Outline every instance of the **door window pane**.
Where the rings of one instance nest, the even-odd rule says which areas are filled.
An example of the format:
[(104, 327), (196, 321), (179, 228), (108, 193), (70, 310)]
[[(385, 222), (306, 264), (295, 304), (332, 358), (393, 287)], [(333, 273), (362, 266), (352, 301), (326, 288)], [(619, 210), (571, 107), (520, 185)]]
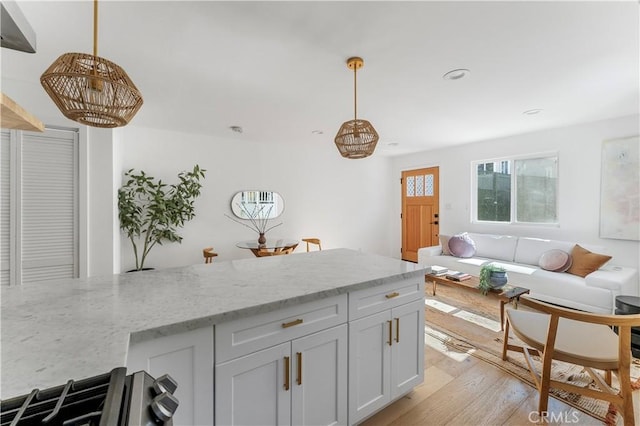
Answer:
[(423, 175), (420, 175), (416, 176), (416, 196), (424, 196), (424, 177)]
[(430, 174), (426, 175), (425, 176), (425, 195), (428, 196), (434, 196), (434, 175)]
[(415, 180), (413, 176), (409, 176), (411, 177), (407, 177), (407, 181), (406, 194), (407, 197), (411, 197), (415, 196)]

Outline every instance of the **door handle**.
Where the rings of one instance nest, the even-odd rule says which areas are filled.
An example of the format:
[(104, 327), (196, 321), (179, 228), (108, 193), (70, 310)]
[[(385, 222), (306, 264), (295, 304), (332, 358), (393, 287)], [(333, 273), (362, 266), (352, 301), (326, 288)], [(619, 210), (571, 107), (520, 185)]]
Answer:
[(396, 324), (396, 335), (395, 340), (398, 344), (399, 343), (400, 325), (400, 323), (399, 318), (395, 318)]
[(300, 385), (302, 384), (302, 355), (301, 351), (296, 353), (297, 359), (297, 384)]
[(288, 391), (290, 387), (290, 358), (287, 356), (285, 356), (284, 359), (285, 380), (284, 385), (284, 391)]
[(389, 338), (388, 342), (387, 342), (389, 346), (392, 346), (392, 342), (393, 340), (392, 336), (393, 332), (392, 327), (392, 321), (390, 320), (387, 321), (388, 325), (388, 328)]

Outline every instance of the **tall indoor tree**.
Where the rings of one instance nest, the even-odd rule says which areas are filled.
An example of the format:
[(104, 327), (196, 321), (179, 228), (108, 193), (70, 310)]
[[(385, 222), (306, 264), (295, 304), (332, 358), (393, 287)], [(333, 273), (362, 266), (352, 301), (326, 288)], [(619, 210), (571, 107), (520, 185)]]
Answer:
[(183, 171), (178, 174), (179, 183), (169, 185), (148, 175), (143, 171), (135, 172), (133, 168), (124, 173), (126, 181), (118, 191), (118, 201), (120, 229), (124, 231), (132, 244), (135, 257), (135, 270), (142, 270), (146, 259), (152, 248), (157, 244), (161, 245), (165, 241), (181, 243), (182, 238), (178, 233), (178, 229), (183, 227), (185, 223), (195, 217), (194, 201), (199, 196), (202, 186), (200, 180), (205, 178), (206, 170), (202, 169), (196, 164), (191, 171)]

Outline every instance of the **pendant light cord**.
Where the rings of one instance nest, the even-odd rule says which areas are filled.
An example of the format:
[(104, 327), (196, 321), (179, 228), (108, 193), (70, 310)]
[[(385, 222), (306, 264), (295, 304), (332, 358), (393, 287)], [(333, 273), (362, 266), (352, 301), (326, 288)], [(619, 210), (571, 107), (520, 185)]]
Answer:
[(357, 119), (357, 80), (356, 75), (357, 71), (357, 67), (358, 66), (354, 65), (354, 121), (358, 120)]
[(97, 57), (97, 49), (98, 27), (98, 0), (94, 0), (94, 32), (93, 55)]

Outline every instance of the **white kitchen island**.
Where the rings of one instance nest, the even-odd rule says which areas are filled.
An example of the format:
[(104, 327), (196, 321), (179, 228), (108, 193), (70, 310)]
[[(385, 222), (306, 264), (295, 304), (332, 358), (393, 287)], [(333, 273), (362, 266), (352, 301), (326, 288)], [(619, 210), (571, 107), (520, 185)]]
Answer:
[(2, 288), (1, 313), (1, 398), (29, 393), (34, 388), (45, 388), (103, 373), (123, 364), (131, 371), (145, 369), (155, 376), (169, 372), (179, 383), (175, 394), (180, 402), (173, 424), (355, 424), (406, 393), (423, 380), (424, 336), (424, 270), (416, 264), (346, 249), (339, 249), (293, 255), (230, 261), (77, 280), (51, 282)]

